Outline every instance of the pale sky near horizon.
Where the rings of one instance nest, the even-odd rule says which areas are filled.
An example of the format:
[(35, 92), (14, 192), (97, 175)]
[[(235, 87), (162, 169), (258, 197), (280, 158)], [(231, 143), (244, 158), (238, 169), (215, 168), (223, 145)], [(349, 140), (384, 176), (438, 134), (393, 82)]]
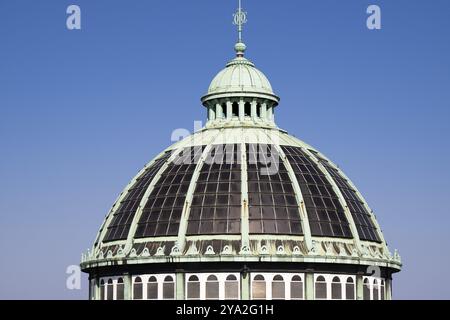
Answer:
[[(236, 32), (231, 20), (238, 1), (177, 0), (126, 1), (50, 0), (46, 1), (0, 0), (0, 275), (0, 299), (87, 299), (87, 282), (84, 276), (81, 290), (66, 290), (66, 267), (80, 263), (80, 254), (91, 246), (104, 217), (119, 193), (144, 164), (169, 145), (172, 131), (177, 128), (193, 129), (194, 120), (205, 120), (206, 112), (199, 101), (214, 76), (232, 58)], [(397, 248), (404, 262), (404, 270), (394, 276), (394, 299), (450, 299), (450, 280), (443, 275), (450, 263), (450, 207), (444, 203), (450, 197), (450, 144), (450, 2), (445, 0), (426, 0), (272, 1), (242, 0), (249, 19), (244, 31), (248, 57), (267, 75), (282, 101), (276, 111), (276, 121), (280, 127), (317, 148), (339, 165), (357, 186), (375, 212), (391, 251)], [(82, 30), (70, 31), (66, 28), (66, 8), (71, 4), (80, 5), (82, 12)], [(382, 12), (382, 30), (371, 31), (366, 28), (366, 9), (371, 4), (380, 5)]]

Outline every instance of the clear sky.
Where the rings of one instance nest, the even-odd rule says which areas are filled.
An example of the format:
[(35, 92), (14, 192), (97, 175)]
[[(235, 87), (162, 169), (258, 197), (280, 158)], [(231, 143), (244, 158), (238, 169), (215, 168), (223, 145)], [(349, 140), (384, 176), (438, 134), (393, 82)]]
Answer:
[[(154, 0), (148, 1), (62, 0), (46, 1), (0, 0), (0, 275), (0, 298), (74, 299), (87, 297), (87, 282), (83, 281), (81, 290), (66, 290), (66, 266), (79, 264), (81, 253), (90, 247), (105, 215), (119, 193), (143, 165), (170, 144), (171, 132), (177, 128), (193, 129), (193, 120), (204, 120), (206, 113), (199, 100), (213, 77), (232, 58), (236, 32), (231, 23), (237, 0)], [(450, 197), (450, 124), (450, 0), (370, 0), (299, 0), (268, 1), (244, 0), (243, 5), (249, 16), (244, 35), (248, 57), (268, 76), (281, 101), (276, 113), (277, 124), (295, 136), (316, 147), (338, 164), (358, 187), (376, 213), (391, 250), (398, 248), (404, 263), (403, 271), (394, 276), (394, 298), (450, 298), (450, 278), (445, 275), (450, 266), (450, 207), (446, 202)], [(66, 7), (71, 4), (80, 5), (82, 12), (82, 31), (69, 31), (66, 27)], [(372, 32), (366, 28), (366, 8), (371, 4), (380, 5), (382, 12), (382, 30)]]

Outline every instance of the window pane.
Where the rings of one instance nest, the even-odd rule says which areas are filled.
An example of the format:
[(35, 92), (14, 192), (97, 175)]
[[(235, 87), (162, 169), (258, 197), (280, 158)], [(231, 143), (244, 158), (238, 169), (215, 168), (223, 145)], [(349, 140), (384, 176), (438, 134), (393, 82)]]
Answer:
[[(228, 281), (228, 279), (225, 283), (225, 299), (228, 300), (232, 300), (239, 299), (239, 285), (238, 281)], [(236, 278), (233, 276), (232, 276), (232, 277)]]
[(123, 282), (119, 282), (116, 287), (117, 289), (116, 296), (117, 300), (124, 300), (124, 286)]
[(174, 282), (165, 282), (163, 285), (163, 299), (166, 300), (172, 300), (175, 298), (174, 293)]
[(266, 286), (265, 281), (260, 281), (256, 280), (258, 281), (253, 281), (252, 288), (252, 298), (255, 299), (263, 300), (266, 299)]
[(295, 281), (291, 282), (291, 299), (297, 300), (298, 299), (303, 299), (303, 282), (298, 281)]
[(342, 288), (340, 283), (337, 283), (333, 282), (332, 285), (332, 299), (336, 299), (338, 300), (342, 299), (342, 291), (341, 293)]
[(285, 299), (285, 286), (284, 282), (279, 281), (275, 281), (273, 282), (272, 283), (272, 299)]
[(215, 281), (207, 281), (206, 284), (206, 299), (217, 300), (219, 299), (219, 282)]
[(379, 300), (379, 293), (378, 284), (375, 283), (374, 285), (373, 294), (373, 300)]
[(156, 282), (149, 282), (147, 285), (147, 299), (151, 300), (155, 300), (158, 299), (158, 283)]
[(327, 292), (326, 283), (324, 282), (318, 281), (320, 282), (316, 282), (315, 287), (315, 298), (318, 299), (327, 299)]
[(105, 300), (105, 285), (103, 284), (101, 284), (100, 289), (100, 298), (101, 300)]
[(353, 300), (355, 299), (354, 284), (352, 283), (347, 283), (346, 286), (346, 299), (349, 300)]
[(368, 280), (367, 279), (364, 281), (363, 290), (363, 299), (366, 300), (370, 300), (370, 289)]
[(110, 284), (110, 282), (108, 282), (107, 289), (107, 300), (113, 300), (113, 294), (114, 290), (112, 280)]
[(196, 300), (200, 299), (200, 283), (198, 282), (188, 282), (187, 294), (187, 298)]
[(133, 294), (133, 298), (136, 300), (140, 300), (144, 297), (142, 297), (143, 292), (143, 288), (142, 283), (135, 283), (134, 286)]

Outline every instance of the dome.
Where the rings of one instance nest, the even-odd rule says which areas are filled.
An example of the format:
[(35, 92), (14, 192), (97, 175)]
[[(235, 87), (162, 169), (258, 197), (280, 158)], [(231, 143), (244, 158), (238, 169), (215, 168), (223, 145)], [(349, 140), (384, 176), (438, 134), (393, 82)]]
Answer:
[[(257, 257), (262, 256), (261, 247), (266, 246), (267, 254), (277, 255), (278, 245), (291, 254), (297, 246), (299, 252), (306, 255), (321, 248), (314, 248), (314, 244), (323, 243), (324, 237), (331, 243), (344, 244), (343, 251), (370, 247), (382, 258), (387, 258), (386, 246), (380, 229), (370, 209), (356, 188), (340, 169), (316, 149), (280, 130), (256, 128), (226, 128), (201, 131), (166, 149), (139, 172), (122, 192), (102, 227), (96, 244), (105, 254), (117, 247), (117, 242), (126, 241), (126, 249), (134, 249), (139, 255), (146, 246), (151, 256), (156, 254), (158, 248), (165, 248), (170, 255), (176, 252), (179, 257), (187, 255), (195, 248), (213, 246), (215, 254), (220, 254), (228, 244), (230, 253), (238, 255), (244, 250)], [(209, 239), (210, 236), (221, 238), (220, 245)], [(161, 242), (161, 237), (165, 237), (167, 241)]]
[(93, 245), (82, 257), (81, 268), (90, 275), (91, 299), (378, 299), (390, 299), (392, 274), (401, 270), (401, 260), (397, 252), (391, 253), (374, 214), (356, 187), (340, 168), (317, 149), (287, 133), (275, 124), (274, 110), (279, 101), (265, 75), (243, 56), (246, 46), (239, 41), (235, 48), (237, 55), (212, 81), (207, 95), (201, 99), (207, 110), (207, 123), (202, 129), (167, 148), (157, 155), (127, 184), (104, 219)]
[(227, 63), (225, 68), (216, 75), (211, 82), (206, 95), (202, 99), (203, 102), (214, 99), (224, 97), (243, 96), (258, 96), (272, 100), (278, 104), (279, 99), (274, 93), (271, 85), (264, 73), (257, 69), (253, 63), (244, 57), (244, 52), (246, 48), (245, 43), (238, 43), (235, 47), (237, 55), (234, 59)]
[(248, 92), (268, 94), (273, 94), (272, 86), (266, 76), (254, 66), (254, 64), (245, 58), (241, 57), (242, 58), (237, 57), (228, 63), (225, 69), (221, 70), (214, 78), (211, 83), (208, 90), (208, 94), (226, 93), (233, 92)]

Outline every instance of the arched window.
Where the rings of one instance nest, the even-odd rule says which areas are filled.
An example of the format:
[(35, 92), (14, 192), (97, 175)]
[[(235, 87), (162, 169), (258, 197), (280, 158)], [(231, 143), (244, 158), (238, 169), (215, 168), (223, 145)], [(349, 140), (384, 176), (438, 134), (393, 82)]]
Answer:
[(150, 300), (157, 300), (158, 298), (158, 283), (156, 277), (152, 276), (151, 275), (147, 283), (147, 299)]
[(342, 287), (341, 282), (339, 277), (335, 276), (332, 280), (331, 289), (331, 295), (332, 299), (339, 300), (343, 299), (342, 298)]
[(239, 115), (239, 104), (236, 102), (235, 101), (232, 105), (232, 116), (234, 117), (238, 117)]
[(215, 275), (211, 275), (207, 277), (206, 286), (206, 300), (218, 300), (219, 298), (219, 284), (218, 279)]
[(370, 286), (368, 278), (365, 278), (363, 282), (363, 299), (366, 300), (370, 300)]
[(379, 300), (379, 286), (378, 281), (376, 278), (373, 283), (373, 300)]
[(381, 293), (381, 300), (385, 300), (385, 284), (384, 280), (381, 280), (381, 285), (380, 289)]
[(261, 116), (261, 105), (259, 102), (257, 105), (257, 110), (256, 108), (257, 113), (257, 117), (260, 118)]
[(107, 283), (107, 300), (112, 300), (114, 299), (113, 294), (114, 296), (114, 291), (113, 280), (111, 279), (109, 279)]
[(346, 299), (349, 300), (354, 300), (355, 298), (355, 291), (354, 282), (353, 278), (349, 277), (348, 276), (346, 283)]
[(197, 276), (193, 275), (189, 277), (187, 285), (187, 299), (196, 300), (200, 299), (200, 284), (199, 279)]
[(291, 294), (291, 299), (294, 300), (299, 300), (303, 299), (303, 282), (301, 277), (297, 275), (293, 276), (290, 284)]
[(266, 299), (266, 284), (264, 276), (260, 275), (256, 275), (253, 280), (252, 285), (252, 299), (262, 300)]
[(172, 276), (167, 276), (164, 278), (163, 289), (163, 299), (166, 300), (174, 300), (175, 298), (175, 285), (174, 280)]
[(136, 277), (134, 280), (133, 289), (133, 299), (138, 300), (144, 299), (143, 298), (143, 287), (142, 280), (140, 277)]
[(244, 115), (250, 117), (251, 115), (251, 104), (248, 102), (246, 102), (244, 106)]
[(105, 283), (103, 279), (100, 282), (100, 300), (105, 300), (106, 296), (105, 291)]
[(239, 283), (235, 275), (228, 275), (225, 282), (225, 299), (228, 300), (234, 300), (239, 299)]
[(319, 300), (320, 299), (327, 299), (327, 285), (324, 277), (323, 276), (319, 276), (316, 278), (315, 287), (315, 298)]
[(116, 288), (116, 300), (124, 300), (124, 282), (122, 278), (118, 278)]
[(275, 299), (281, 300), (285, 299), (285, 285), (283, 277), (280, 275), (275, 275), (272, 282), (272, 299), (277, 300)]

